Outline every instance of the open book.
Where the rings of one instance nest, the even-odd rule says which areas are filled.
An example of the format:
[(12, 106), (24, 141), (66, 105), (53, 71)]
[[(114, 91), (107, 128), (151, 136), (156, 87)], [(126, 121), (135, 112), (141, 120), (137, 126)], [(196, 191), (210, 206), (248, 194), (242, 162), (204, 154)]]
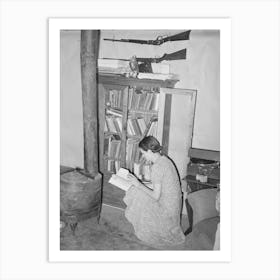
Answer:
[[(133, 185), (127, 178), (129, 172), (130, 171), (124, 168), (120, 168), (117, 173), (112, 175), (109, 181), (109, 183), (110, 183), (126, 191)], [(151, 182), (142, 182), (142, 184), (150, 189), (152, 189), (152, 185)]]
[(120, 168), (117, 173), (112, 175), (109, 181), (109, 183), (110, 183), (126, 191), (132, 186), (132, 184), (127, 178), (127, 174), (128, 176), (129, 172), (128, 170), (124, 168)]

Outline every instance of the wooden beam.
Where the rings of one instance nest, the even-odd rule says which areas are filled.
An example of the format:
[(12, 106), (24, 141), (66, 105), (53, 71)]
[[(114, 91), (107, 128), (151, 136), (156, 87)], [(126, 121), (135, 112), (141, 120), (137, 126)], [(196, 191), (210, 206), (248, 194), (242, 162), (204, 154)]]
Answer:
[(163, 127), (162, 142), (163, 152), (166, 154), (168, 154), (169, 144), (169, 139), (170, 135), (169, 134), (170, 130), (171, 114), (172, 98), (172, 94), (166, 94), (165, 100), (164, 115)]
[[(121, 167), (126, 167), (126, 152), (127, 154), (126, 147), (126, 141), (127, 129), (128, 111), (128, 98), (129, 90), (130, 89), (126, 88), (122, 91), (123, 97), (122, 95), (123, 101), (123, 107), (122, 111), (123, 111), (122, 119), (122, 123), (121, 148)], [(131, 88), (130, 90), (132, 90)]]
[(86, 173), (90, 173), (92, 176), (96, 176), (99, 170), (98, 161), (98, 112), (97, 77), (97, 64), (99, 41), (99, 30), (81, 30), (81, 43), (80, 47), (81, 69), (82, 94), (83, 108), (83, 121), (84, 143), (84, 168)]

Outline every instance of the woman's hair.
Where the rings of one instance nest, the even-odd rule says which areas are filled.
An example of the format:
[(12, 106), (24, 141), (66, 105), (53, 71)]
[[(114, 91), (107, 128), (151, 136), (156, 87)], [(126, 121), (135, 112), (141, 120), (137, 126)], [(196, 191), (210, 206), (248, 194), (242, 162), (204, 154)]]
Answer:
[(151, 136), (146, 136), (141, 140), (139, 144), (139, 148), (144, 149), (142, 150), (146, 151), (150, 150), (155, 153), (157, 152), (160, 152), (162, 149), (162, 147), (159, 142), (155, 137)]

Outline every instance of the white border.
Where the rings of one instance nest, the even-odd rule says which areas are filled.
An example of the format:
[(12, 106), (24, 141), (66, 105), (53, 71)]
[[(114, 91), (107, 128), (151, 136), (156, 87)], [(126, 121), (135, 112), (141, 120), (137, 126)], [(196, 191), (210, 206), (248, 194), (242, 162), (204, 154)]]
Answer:
[[(114, 24), (112, 27), (112, 22), (104, 18), (93, 19), (49, 19), (49, 260), (56, 262), (66, 261), (69, 262), (116, 262), (153, 262), (157, 259), (157, 262), (200, 262), (204, 261), (217, 262), (227, 262), (231, 260), (231, 201), (230, 197), (231, 189), (231, 116), (231, 75), (230, 71), (231, 55), (231, 23), (229, 18), (201, 19), (171, 18), (166, 19), (162, 18), (133, 18), (114, 19)], [(59, 206), (59, 172), (60, 142), (59, 138), (60, 102), (60, 67), (59, 63), (60, 59), (60, 29), (127, 29), (127, 25), (131, 29), (181, 29), (185, 26), (188, 29), (219, 29), (221, 33), (221, 63), (220, 76), (221, 118), (221, 161), (223, 166), (221, 176), (222, 187), (221, 198), (221, 251), (149, 251), (148, 253), (143, 251), (60, 251)], [(223, 184), (226, 180), (227, 184)]]

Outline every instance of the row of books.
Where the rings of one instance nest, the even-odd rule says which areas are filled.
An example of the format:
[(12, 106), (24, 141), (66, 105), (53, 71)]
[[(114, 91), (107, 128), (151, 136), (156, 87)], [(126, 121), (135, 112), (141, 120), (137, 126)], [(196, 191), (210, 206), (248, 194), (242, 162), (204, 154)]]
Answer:
[(145, 135), (147, 128), (147, 124), (145, 122), (144, 118), (136, 118), (134, 119), (128, 119), (127, 122), (127, 132), (129, 136), (140, 136)]
[[(104, 140), (104, 155), (109, 158), (116, 159), (120, 160), (121, 144), (121, 139), (116, 135), (111, 135), (113, 136), (105, 137)], [(139, 144), (139, 140), (137, 139), (129, 138), (131, 139), (127, 139), (126, 146), (126, 163), (132, 170), (132, 163), (135, 162), (139, 162), (140, 160), (140, 151), (138, 146)]]
[(157, 92), (152, 92), (143, 90), (139, 93), (135, 90), (130, 88), (129, 92), (128, 101), (128, 109), (131, 110), (142, 110), (147, 111), (154, 110), (158, 110), (159, 100), (159, 93)]
[(114, 136), (106, 137), (104, 139), (104, 155), (110, 158), (119, 159), (120, 159), (121, 144), (121, 140), (120, 140), (119, 136), (113, 135)]
[[(155, 118), (151, 118), (148, 120), (142, 117), (137, 117), (139, 118), (128, 118), (127, 123), (127, 132), (128, 136), (134, 136), (141, 137), (149, 135), (155, 136), (156, 138), (157, 126), (157, 119)], [(105, 120), (104, 132), (109, 132), (117, 134), (121, 134), (122, 132), (122, 117), (110, 114), (107, 114)]]
[(113, 89), (115, 90), (109, 90), (108, 97), (108, 103), (109, 103), (111, 107), (116, 108), (122, 108), (123, 106), (123, 95), (122, 90), (117, 90)]
[(113, 132), (111, 133), (121, 134), (122, 130), (122, 119), (121, 117), (117, 117), (113, 115), (106, 115), (104, 127), (104, 132)]
[(121, 167), (120, 164), (120, 160), (108, 159), (107, 162), (107, 171), (113, 173), (117, 173), (117, 172), (120, 168)]
[[(128, 110), (133, 110), (154, 111), (158, 110), (159, 102), (159, 93), (157, 92), (152, 92), (147, 90), (137, 91), (133, 88), (129, 88), (128, 103)], [(110, 90), (109, 92), (107, 104), (108, 105), (113, 108), (116, 108), (120, 110), (123, 108), (123, 94), (121, 90)]]
[[(146, 124), (147, 124), (150, 122), (151, 118), (157, 118), (158, 112), (156, 111), (145, 111), (135, 110), (131, 110), (129, 111), (128, 112), (128, 118), (133, 118), (131, 119), (138, 118), (142, 118), (144, 119)], [(123, 116), (123, 112), (119, 109), (110, 107), (106, 107), (105, 114), (106, 116), (109, 115), (122, 118)]]
[(126, 151), (126, 168), (131, 171), (133, 171), (135, 161), (137, 164), (140, 160), (141, 156), (140, 150), (138, 146), (139, 144), (139, 140), (133, 139), (129, 139), (127, 140)]

